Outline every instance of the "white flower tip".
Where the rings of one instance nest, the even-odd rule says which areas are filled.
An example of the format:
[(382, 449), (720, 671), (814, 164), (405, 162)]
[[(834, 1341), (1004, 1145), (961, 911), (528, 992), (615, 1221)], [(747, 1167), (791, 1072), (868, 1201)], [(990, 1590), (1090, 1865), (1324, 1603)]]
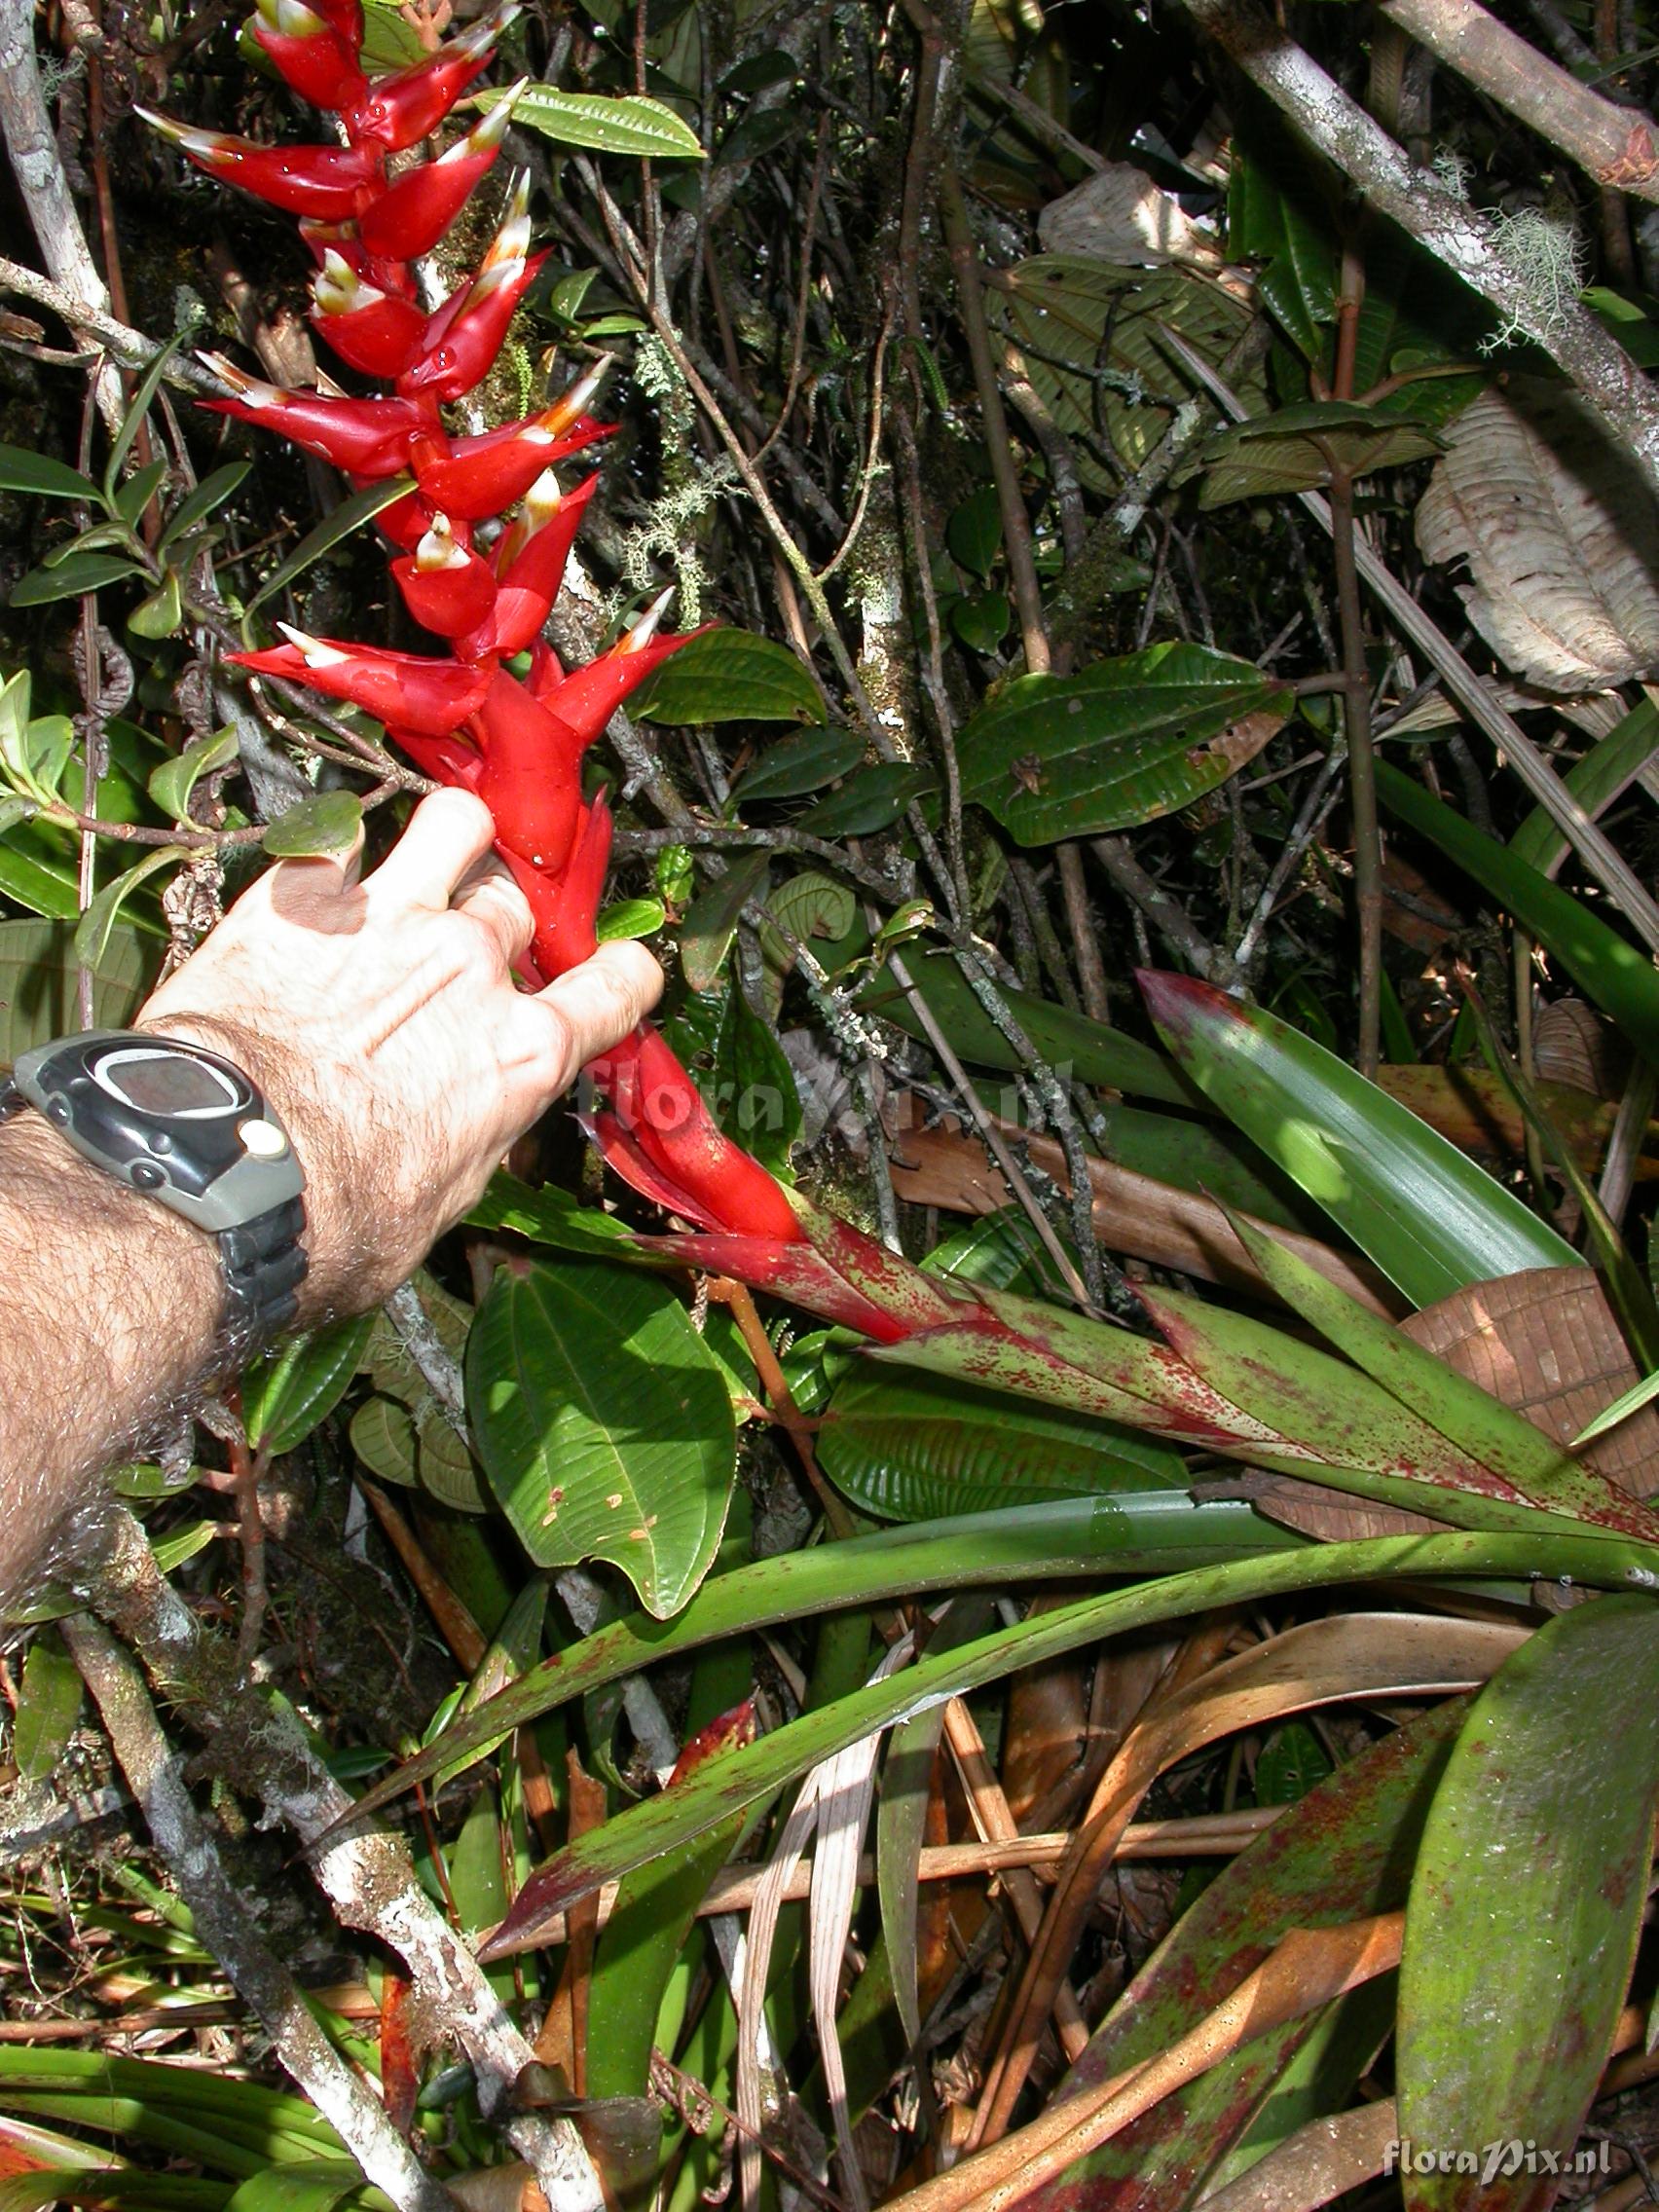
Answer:
[(318, 639), (285, 622), (277, 621), (276, 626), (287, 641), (301, 653), (309, 667), (319, 668), (340, 664), (348, 659), (348, 655)]
[(638, 652), (652, 640), (679, 587), (670, 583), (645, 611), (620, 642), (617, 650), (622, 655)]

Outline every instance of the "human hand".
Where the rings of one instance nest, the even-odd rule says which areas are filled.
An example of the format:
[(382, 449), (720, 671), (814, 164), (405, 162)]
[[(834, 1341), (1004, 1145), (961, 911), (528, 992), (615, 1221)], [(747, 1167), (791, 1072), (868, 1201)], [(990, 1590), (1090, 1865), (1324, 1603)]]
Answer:
[(193, 1039), (238, 1062), (262, 1087), (284, 1121), (306, 1174), (311, 1272), (301, 1297), (305, 1320), (369, 1308), (405, 1280), (436, 1237), (473, 1203), (504, 1151), (592, 1057), (613, 1047), (639, 1023), (661, 992), (661, 972), (640, 944), (612, 943), (537, 994), (515, 989), (508, 970), (530, 943), (533, 919), (522, 893), (491, 855), (491, 814), (469, 793), (450, 788), (424, 798), (388, 858), (359, 884), (356, 858), (279, 861), (240, 899), (199, 950), (147, 1001), (134, 1025)]

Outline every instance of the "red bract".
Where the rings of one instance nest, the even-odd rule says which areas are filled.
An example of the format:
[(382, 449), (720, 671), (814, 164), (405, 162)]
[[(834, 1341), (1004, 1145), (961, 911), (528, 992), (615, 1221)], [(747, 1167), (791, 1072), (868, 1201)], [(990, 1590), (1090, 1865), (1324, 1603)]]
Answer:
[(658, 638), (654, 633), (673, 590), (663, 593), (635, 627), (615, 646), (582, 669), (571, 672), (554, 689), (549, 700), (561, 718), (581, 734), (584, 744), (599, 736), (617, 707), (661, 662), (704, 631)]
[(569, 861), (562, 875), (555, 877), (522, 860), (511, 848), (501, 845), (499, 853), (526, 896), (535, 926), (531, 951), (542, 978), (550, 980), (591, 958), (597, 948), (596, 923), (609, 859), (612, 821), (603, 793), (580, 812), (579, 825)]
[(278, 676), (356, 705), (387, 724), (429, 737), (455, 732), (482, 704), (491, 684), (492, 669), (312, 637), (287, 625), (282, 625), (287, 645), (227, 656), (235, 663), (262, 673)]
[(496, 674), (472, 720), (486, 766), (477, 788), (497, 822), (498, 842), (534, 866), (556, 876), (562, 873), (571, 855), (579, 819), (581, 738), (536, 699), (514, 678), (503, 671)]
[(592, 1065), (592, 1072), (609, 1095), (610, 1112), (593, 1117), (593, 1132), (608, 1163), (645, 1195), (708, 1230), (726, 1228), (783, 1243), (798, 1240), (803, 1234), (782, 1185), (719, 1128), (691, 1079), (662, 1036), (646, 1023)]
[(424, 339), (426, 319), (413, 301), (380, 289), (365, 280), (335, 247), (325, 247), (323, 265), (313, 285), (313, 310), (310, 317), (313, 326), (346, 363), (369, 375), (393, 378), (412, 360)]
[(369, 140), (390, 152), (404, 151), (431, 133), (488, 61), (496, 40), (520, 12), (515, 4), (497, 9), (460, 38), (403, 71), (375, 83), (346, 118), (347, 134), (354, 146)]
[(319, 145), (276, 149), (224, 133), (188, 129), (140, 106), (134, 110), (198, 166), (276, 207), (301, 216), (339, 220), (354, 215), (379, 174), (380, 156), (371, 148)]
[(426, 395), (441, 401), (455, 400), (483, 381), (497, 357), (515, 310), (547, 255), (529, 256), (528, 175), (522, 174), (516, 182), (505, 220), (469, 284), (461, 286), (427, 321), (420, 351), (397, 378), (397, 391), (406, 396)]
[(258, 18), (252, 26), (252, 34), (292, 89), (315, 106), (336, 110), (355, 105), (367, 92), (367, 83), (357, 62), (358, 34), (343, 37), (323, 16), (298, 0), (258, 0)]
[(434, 161), (403, 172), (360, 215), (358, 226), (364, 247), (371, 253), (405, 260), (421, 257), (436, 244), (497, 157), (515, 105), (530, 80), (521, 78), (470, 130)]
[(389, 477), (406, 467), (412, 440), (431, 433), (431, 416), (419, 402), (402, 399), (353, 399), (317, 393), (290, 391), (246, 376), (221, 355), (204, 352), (198, 356), (239, 395), (235, 399), (203, 401), (203, 407), (270, 428), (316, 456), (370, 482)]
[(438, 435), (424, 439), (411, 453), (417, 483), (424, 498), (454, 517), (480, 520), (498, 513), (521, 498), (547, 465), (613, 433), (615, 427), (582, 416), (571, 423), (562, 403), (494, 431), (454, 440)]
[[(463, 655), (492, 650), (506, 657), (533, 645), (553, 606), (583, 512), (599, 482), (597, 471), (567, 495), (561, 495), (551, 469), (544, 471), (526, 495), (525, 514), (502, 534), (491, 563), (499, 581), (489, 621), (457, 647)], [(552, 683), (564, 680), (555, 667)], [(533, 694), (542, 696), (534, 682)]]
[[(475, 632), (488, 618), (497, 598), (497, 584), (490, 566), (458, 539), (446, 516), (438, 514), (414, 550), (391, 564), (391, 571), (412, 616), (424, 628), (451, 640)], [(483, 656), (463, 653), (462, 659), (475, 662)]]

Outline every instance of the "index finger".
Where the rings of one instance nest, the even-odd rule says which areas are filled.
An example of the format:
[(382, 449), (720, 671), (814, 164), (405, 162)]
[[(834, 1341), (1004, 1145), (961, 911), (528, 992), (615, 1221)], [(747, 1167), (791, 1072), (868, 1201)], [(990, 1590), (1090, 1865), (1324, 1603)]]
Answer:
[(495, 826), (489, 809), (474, 794), (457, 788), (445, 788), (426, 795), (417, 807), (401, 838), (369, 878), (366, 889), (378, 903), (441, 912), (447, 909), (459, 885), (494, 845)]

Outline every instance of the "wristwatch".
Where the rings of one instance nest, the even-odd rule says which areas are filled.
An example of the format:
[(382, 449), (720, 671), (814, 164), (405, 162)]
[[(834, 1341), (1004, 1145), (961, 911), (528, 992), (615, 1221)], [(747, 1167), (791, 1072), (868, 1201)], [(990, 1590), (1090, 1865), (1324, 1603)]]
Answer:
[(216, 1239), (227, 1289), (222, 1351), (241, 1361), (293, 1320), (309, 1259), (303, 1247), (305, 1176), (281, 1123), (251, 1080), (232, 1062), (191, 1042), (141, 1032), (94, 1029), (22, 1053), (8, 1077), (0, 1076), (0, 1120), (31, 1106), (84, 1158), (118, 1182), (154, 1198)]

